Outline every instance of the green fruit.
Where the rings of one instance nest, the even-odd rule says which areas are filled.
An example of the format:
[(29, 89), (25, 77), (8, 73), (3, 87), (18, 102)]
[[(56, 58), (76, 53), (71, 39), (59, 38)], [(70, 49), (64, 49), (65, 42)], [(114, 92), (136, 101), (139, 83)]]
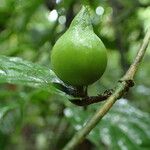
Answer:
[(93, 28), (90, 20), (90, 16), (87, 7), (83, 6), (79, 13), (77, 15), (72, 22), (69, 28), (58, 40), (55, 44), (52, 51), (51, 58), (51, 63), (53, 71), (54, 71), (59, 78), (67, 84), (75, 86), (82, 86), (91, 84), (98, 80), (103, 74), (106, 68), (107, 62), (107, 57), (106, 50), (104, 45), (98, 36), (93, 32)]

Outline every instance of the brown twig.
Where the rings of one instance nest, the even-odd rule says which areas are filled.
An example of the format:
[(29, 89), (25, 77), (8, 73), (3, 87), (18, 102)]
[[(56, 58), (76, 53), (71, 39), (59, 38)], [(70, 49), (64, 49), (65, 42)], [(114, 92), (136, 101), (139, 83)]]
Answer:
[(144, 55), (147, 47), (150, 40), (150, 29), (149, 29), (146, 34), (144, 38), (141, 46), (133, 63), (128, 70), (121, 80), (120, 81), (122, 82), (118, 82), (118, 83), (113, 93), (107, 100), (103, 106), (99, 108), (95, 114), (93, 116), (82, 129), (79, 130), (69, 142), (63, 149), (64, 150), (73, 150), (77, 145), (81, 143), (90, 132), (97, 124), (106, 114), (117, 100), (118, 99), (129, 89), (132, 84), (133, 78)]
[(88, 96), (76, 99), (70, 99), (70, 102), (78, 106), (84, 106), (91, 105), (91, 104), (100, 102), (104, 101), (110, 96), (111, 96), (113, 90), (106, 90), (103, 94), (96, 96)]

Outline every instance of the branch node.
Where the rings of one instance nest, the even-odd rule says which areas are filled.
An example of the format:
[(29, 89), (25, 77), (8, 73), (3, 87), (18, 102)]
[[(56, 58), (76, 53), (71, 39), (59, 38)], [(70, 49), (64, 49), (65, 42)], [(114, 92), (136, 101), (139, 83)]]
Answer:
[(123, 78), (118, 81), (118, 82), (123, 83), (121, 82), (126, 82), (127, 86), (129, 87), (133, 87), (135, 84), (133, 80), (131, 79), (123, 79)]

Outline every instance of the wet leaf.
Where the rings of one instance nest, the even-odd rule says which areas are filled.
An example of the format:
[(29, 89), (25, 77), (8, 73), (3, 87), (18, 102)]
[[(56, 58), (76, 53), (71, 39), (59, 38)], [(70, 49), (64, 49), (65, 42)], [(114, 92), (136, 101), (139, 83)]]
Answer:
[[(126, 149), (132, 149), (141, 150), (142, 147), (144, 150), (149, 149), (150, 145), (149, 140), (150, 142), (150, 119), (149, 121), (150, 115), (147, 113), (143, 112), (140, 110), (131, 105), (127, 100), (123, 99), (122, 99), (117, 102), (109, 112), (101, 121), (90, 133), (88, 137), (98, 148), (101, 148), (102, 144), (102, 143), (111, 149), (123, 150)], [(74, 127), (75, 130), (78, 130), (82, 128), (90, 117), (92, 116), (91, 111), (94, 115), (95, 109), (94, 105), (90, 106), (87, 110), (79, 109), (74, 107), (65, 109), (64, 113), (68, 120)]]
[(46, 90), (52, 93), (63, 94), (62, 92), (56, 89), (53, 83), (55, 82), (57, 83), (61, 83), (61, 82), (55, 75), (53, 71), (46, 67), (23, 60), (21, 58), (13, 57), (0, 56), (0, 83), (6, 83), (17, 84), (34, 87), (41, 88), (44, 90)]
[(6, 106), (0, 108), (0, 132), (4, 134), (9, 134), (13, 132), (19, 124), (20, 121), (22, 116), (21, 115), (21, 110), (19, 106), (20, 105), (15, 104)]

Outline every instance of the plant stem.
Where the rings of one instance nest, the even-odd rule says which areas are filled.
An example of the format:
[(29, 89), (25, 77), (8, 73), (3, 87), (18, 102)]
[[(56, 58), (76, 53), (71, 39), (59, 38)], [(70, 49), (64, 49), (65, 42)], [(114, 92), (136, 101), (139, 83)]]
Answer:
[(132, 63), (130, 67), (122, 79), (125, 80), (133, 80), (133, 78), (138, 69), (139, 64), (140, 64), (145, 53), (147, 47), (150, 40), (150, 27), (146, 34), (144, 39), (138, 52), (136, 58), (135, 58), (133, 63)]
[(130, 82), (126, 82), (130, 80), (132, 81), (135, 74), (138, 68), (139, 64), (140, 64), (145, 53), (147, 47), (150, 40), (150, 29), (149, 29), (146, 34), (144, 38), (141, 46), (134, 61), (126, 73), (121, 80), (123, 82), (118, 82), (118, 83), (113, 93), (107, 100), (103, 106), (99, 108), (95, 114), (93, 116), (82, 129), (79, 130), (69, 142), (64, 148), (63, 150), (73, 150), (77, 145), (81, 143), (90, 132), (107, 113), (113, 105), (117, 100), (118, 99), (126, 92), (129, 87), (130, 89), (130, 84), (127, 84)]

